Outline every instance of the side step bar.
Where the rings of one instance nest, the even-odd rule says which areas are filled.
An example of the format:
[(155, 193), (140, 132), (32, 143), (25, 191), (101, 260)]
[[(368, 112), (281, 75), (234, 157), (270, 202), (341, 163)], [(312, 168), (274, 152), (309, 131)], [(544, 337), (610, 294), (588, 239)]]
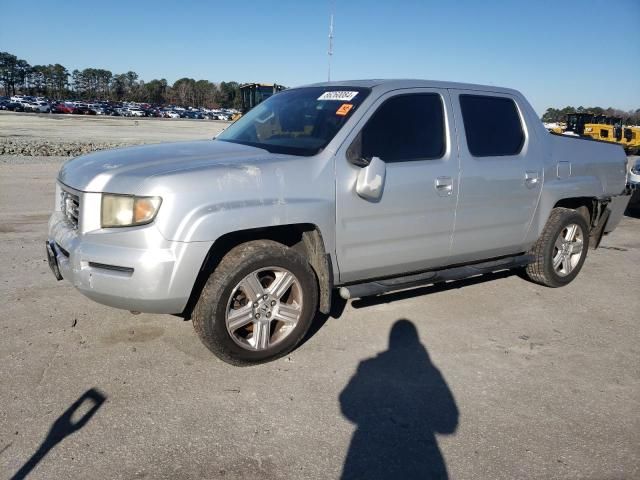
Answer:
[(432, 284), (445, 281), (458, 280), (474, 276), (525, 266), (533, 261), (534, 257), (530, 255), (518, 255), (485, 262), (439, 270), (431, 271), (399, 277), (378, 280), (340, 287), (339, 294), (343, 299), (360, 298), (410, 288)]

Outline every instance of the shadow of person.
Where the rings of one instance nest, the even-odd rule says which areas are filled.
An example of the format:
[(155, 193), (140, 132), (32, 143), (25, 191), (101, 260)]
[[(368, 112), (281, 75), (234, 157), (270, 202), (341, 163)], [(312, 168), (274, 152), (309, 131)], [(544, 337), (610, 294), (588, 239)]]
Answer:
[(358, 426), (349, 447), (342, 473), (342, 480), (363, 479), (369, 480), (384, 479), (437, 479), (448, 478), (446, 465), (434, 434), (453, 434), (457, 428), (459, 413), (452, 393), (440, 372), (431, 362), (425, 347), (420, 343), (415, 326), (409, 320), (401, 319), (394, 324), (390, 334), (389, 349), (373, 358), (362, 361), (354, 375), (339, 397), (343, 415)]
[(59, 443), (66, 437), (79, 430), (84, 427), (96, 412), (100, 409), (106, 398), (98, 389), (91, 388), (78, 398), (52, 425), (47, 436), (38, 449), (32, 456), (10, 480), (24, 479), (33, 469), (48, 453), (55, 445)]

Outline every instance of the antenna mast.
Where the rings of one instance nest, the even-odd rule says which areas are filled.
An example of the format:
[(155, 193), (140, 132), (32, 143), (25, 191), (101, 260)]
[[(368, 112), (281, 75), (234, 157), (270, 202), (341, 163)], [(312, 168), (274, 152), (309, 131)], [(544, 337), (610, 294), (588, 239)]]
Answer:
[(333, 53), (333, 42), (334, 34), (333, 36), (334, 25), (333, 2), (331, 2), (330, 24), (329, 28), (328, 45), (328, 81), (331, 81), (331, 61)]

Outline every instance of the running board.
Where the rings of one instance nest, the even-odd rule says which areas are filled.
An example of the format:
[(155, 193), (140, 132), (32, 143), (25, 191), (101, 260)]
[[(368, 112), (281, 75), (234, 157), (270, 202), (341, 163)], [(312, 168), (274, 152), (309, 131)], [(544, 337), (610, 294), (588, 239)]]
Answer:
[(534, 261), (534, 257), (530, 255), (521, 255), (469, 265), (461, 266), (398, 277), (383, 279), (340, 287), (339, 294), (343, 299), (360, 298), (404, 289), (417, 287), (446, 281), (459, 280), (479, 275), (525, 266)]

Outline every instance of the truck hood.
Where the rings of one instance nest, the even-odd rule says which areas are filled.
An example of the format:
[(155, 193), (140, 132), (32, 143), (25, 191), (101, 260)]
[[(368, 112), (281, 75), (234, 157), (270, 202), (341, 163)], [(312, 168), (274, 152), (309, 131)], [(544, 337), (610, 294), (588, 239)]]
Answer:
[(74, 158), (63, 164), (58, 176), (59, 181), (68, 186), (81, 191), (90, 192), (104, 192), (130, 194), (144, 193), (144, 185), (149, 179), (167, 174), (223, 167), (237, 168), (241, 165), (252, 164), (285, 159), (293, 156), (272, 154), (262, 149), (228, 142), (207, 140), (194, 142), (182, 142), (140, 146), (101, 151)]

